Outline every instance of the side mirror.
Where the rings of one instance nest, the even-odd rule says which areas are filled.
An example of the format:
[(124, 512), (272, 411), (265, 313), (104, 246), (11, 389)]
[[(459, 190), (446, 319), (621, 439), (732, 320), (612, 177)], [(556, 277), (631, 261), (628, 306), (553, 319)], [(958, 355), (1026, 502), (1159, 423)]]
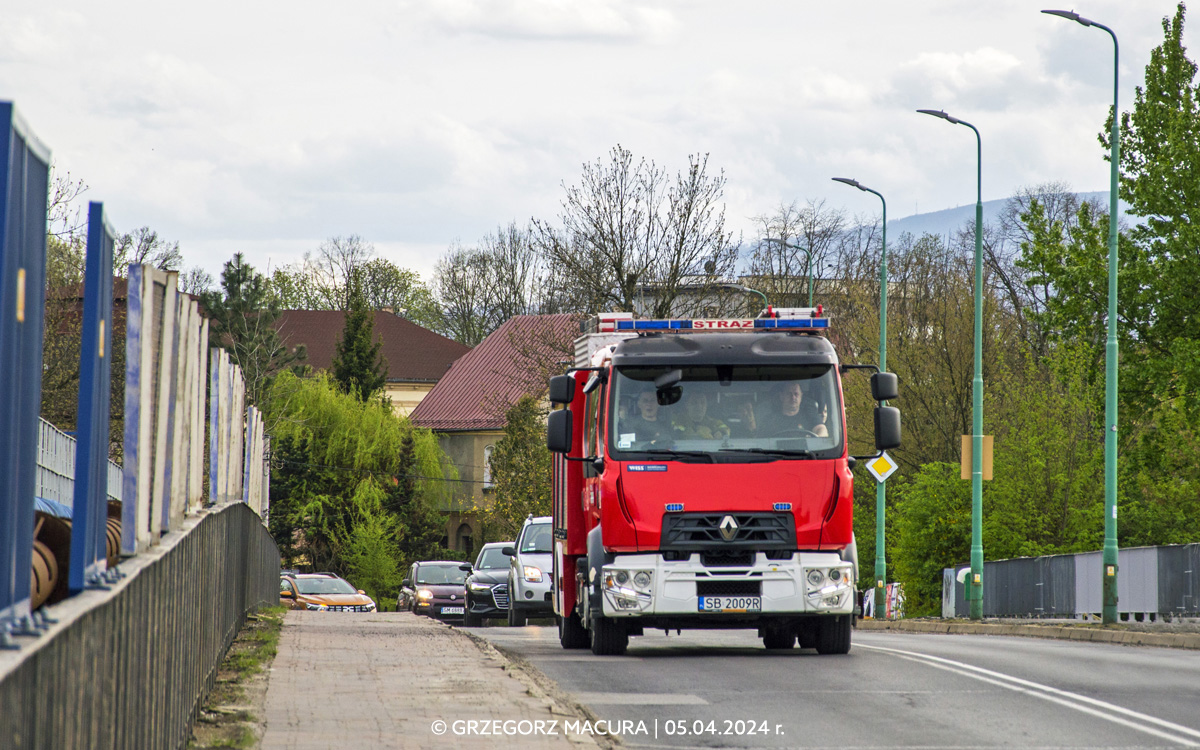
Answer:
[(876, 448), (881, 451), (895, 449), (901, 447), (901, 418), (899, 409), (895, 407), (875, 407), (874, 412), (874, 421)]
[(280, 597), (285, 598), (294, 598), (294, 593), (290, 590), (280, 590)]
[(407, 578), (402, 580), (402, 588), (412, 588), (413, 584), (412, 580)]
[(365, 591), (360, 589), (358, 591), (357, 589), (357, 594), (361, 595), (365, 595)]
[(549, 382), (549, 399), (551, 403), (558, 404), (570, 404), (574, 399), (575, 389), (576, 383), (574, 377), (567, 375), (559, 375), (551, 378)]
[(870, 383), (872, 398), (876, 401), (883, 401), (898, 399), (898, 379), (895, 373), (887, 372), (879, 372), (872, 375), (870, 379)]
[(547, 447), (550, 452), (566, 454), (570, 452), (572, 442), (573, 416), (571, 410), (557, 410), (550, 413), (547, 420)]
[(470, 564), (465, 563), (461, 565), (460, 564), (459, 569), (466, 572), (470, 573), (474, 570)]
[(507, 546), (503, 547), (501, 551), (503, 555), (511, 557), (516, 555), (515, 547)]

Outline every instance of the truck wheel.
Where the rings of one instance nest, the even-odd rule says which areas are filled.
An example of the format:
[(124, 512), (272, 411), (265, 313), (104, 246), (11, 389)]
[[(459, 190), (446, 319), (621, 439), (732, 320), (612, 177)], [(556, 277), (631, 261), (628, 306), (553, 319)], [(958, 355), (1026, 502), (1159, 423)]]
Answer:
[(592, 626), (590, 630), (590, 643), (593, 654), (598, 655), (623, 655), (627, 649), (629, 637), (623, 625), (613, 620), (602, 616), (594, 616), (592, 620)]
[(768, 649), (792, 649), (796, 641), (797, 637), (795, 631), (790, 629), (769, 627), (765, 629), (763, 637), (764, 647)]
[(568, 616), (558, 618), (558, 623), (560, 643), (564, 649), (580, 649), (589, 647), (590, 643), (589, 634), (583, 627), (577, 610)]
[(470, 612), (468, 608), (464, 613), (463, 627), (478, 627), (482, 626), (482, 616)]
[(850, 615), (839, 615), (822, 619), (819, 625), (816, 641), (816, 648), (819, 654), (845, 654), (850, 651), (851, 639), (851, 628)]
[(527, 623), (527, 617), (516, 609), (514, 605), (511, 602), (508, 610), (508, 622), (511, 627), (524, 627)]

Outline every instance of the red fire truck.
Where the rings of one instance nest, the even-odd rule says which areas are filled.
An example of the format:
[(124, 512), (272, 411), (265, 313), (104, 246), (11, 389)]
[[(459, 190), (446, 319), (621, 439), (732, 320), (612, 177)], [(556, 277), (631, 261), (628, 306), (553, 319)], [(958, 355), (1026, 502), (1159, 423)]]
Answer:
[[(826, 335), (830, 319), (818, 308), (767, 310), (758, 318), (718, 320), (638, 320), (628, 313), (601, 314), (588, 321), (575, 344), (575, 367), (550, 381), (550, 401), (565, 406), (549, 414), (547, 445), (556, 455), (553, 475), (554, 533), (553, 604), (563, 648), (590, 648), (598, 655), (625, 653), (629, 638), (650, 629), (756, 629), (767, 648), (813, 647), (823, 654), (848, 653), (856, 601), (857, 555), (852, 522), (852, 471), (857, 459), (848, 454), (841, 377), (849, 369), (877, 370), (870, 380), (873, 399), (896, 399), (897, 378), (870, 365), (842, 364)], [(881, 405), (874, 410), (877, 451), (900, 446), (899, 410)]]

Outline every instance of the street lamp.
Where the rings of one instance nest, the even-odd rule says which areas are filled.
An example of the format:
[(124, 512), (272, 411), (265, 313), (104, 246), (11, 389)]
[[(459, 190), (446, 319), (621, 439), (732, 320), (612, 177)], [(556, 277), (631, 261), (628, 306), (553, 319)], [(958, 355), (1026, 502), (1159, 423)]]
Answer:
[(1117, 583), (1118, 558), (1117, 533), (1117, 463), (1116, 459), (1118, 424), (1117, 392), (1118, 384), (1117, 296), (1118, 282), (1118, 206), (1119, 150), (1118, 69), (1119, 48), (1115, 32), (1107, 26), (1082, 17), (1075, 12), (1058, 10), (1042, 10), (1043, 13), (1074, 21), (1086, 27), (1094, 26), (1107, 32), (1112, 39), (1114, 47), (1112, 120), (1110, 138), (1110, 192), (1108, 286), (1108, 318), (1106, 352), (1105, 467), (1105, 536), (1103, 552), (1102, 623), (1110, 624), (1118, 621), (1118, 590)]
[[(877, 483), (876, 500), (876, 546), (874, 602), (875, 617), (879, 618), (881, 612), (886, 612), (886, 561), (884, 548), (885, 544), (885, 502), (886, 496), (885, 483), (881, 481)], [(886, 245), (886, 201), (882, 194), (861, 184), (854, 179), (835, 177), (833, 180), (879, 196), (883, 206), (883, 219), (880, 280), (880, 327), (879, 366), (880, 372), (886, 372), (887, 316), (887, 297), (888, 285)]]
[(975, 317), (974, 324), (974, 375), (972, 383), (972, 527), (971, 550), (971, 580), (968, 588), (969, 612), (971, 619), (982, 619), (982, 586), (983, 556), (981, 526), (982, 522), (982, 406), (983, 390), (982, 367), (982, 181), (982, 157), (981, 136), (975, 126), (939, 110), (920, 109), (916, 112), (940, 118), (952, 124), (960, 124), (973, 129), (977, 138), (977, 197), (975, 227), (974, 288)]
[(811, 248), (806, 248), (786, 242), (783, 238), (778, 239), (767, 237), (761, 241), (779, 243), (785, 247), (802, 251), (806, 254), (806, 264), (808, 280), (808, 308), (813, 307), (813, 285)]
[(763, 299), (764, 311), (770, 305), (765, 294), (758, 290), (747, 287), (741, 284), (729, 282), (723, 282), (716, 285), (721, 288), (729, 289), (742, 292), (758, 294)]

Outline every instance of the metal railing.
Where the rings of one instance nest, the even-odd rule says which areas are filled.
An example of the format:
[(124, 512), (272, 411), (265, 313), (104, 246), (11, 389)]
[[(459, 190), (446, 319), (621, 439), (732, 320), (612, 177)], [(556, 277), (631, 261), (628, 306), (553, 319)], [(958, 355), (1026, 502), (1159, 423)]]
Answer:
[[(1038, 617), (1083, 618), (1101, 615), (1102, 610), (1101, 551), (993, 561), (984, 563), (984, 617)], [(1118, 583), (1119, 614), (1123, 619), (1154, 620), (1163, 617), (1200, 617), (1200, 543), (1194, 544), (1120, 549), (1118, 558), (1121, 574)], [(966, 617), (968, 612), (962, 584), (958, 579), (962, 570), (970, 570), (968, 565), (943, 570), (942, 617)]]

